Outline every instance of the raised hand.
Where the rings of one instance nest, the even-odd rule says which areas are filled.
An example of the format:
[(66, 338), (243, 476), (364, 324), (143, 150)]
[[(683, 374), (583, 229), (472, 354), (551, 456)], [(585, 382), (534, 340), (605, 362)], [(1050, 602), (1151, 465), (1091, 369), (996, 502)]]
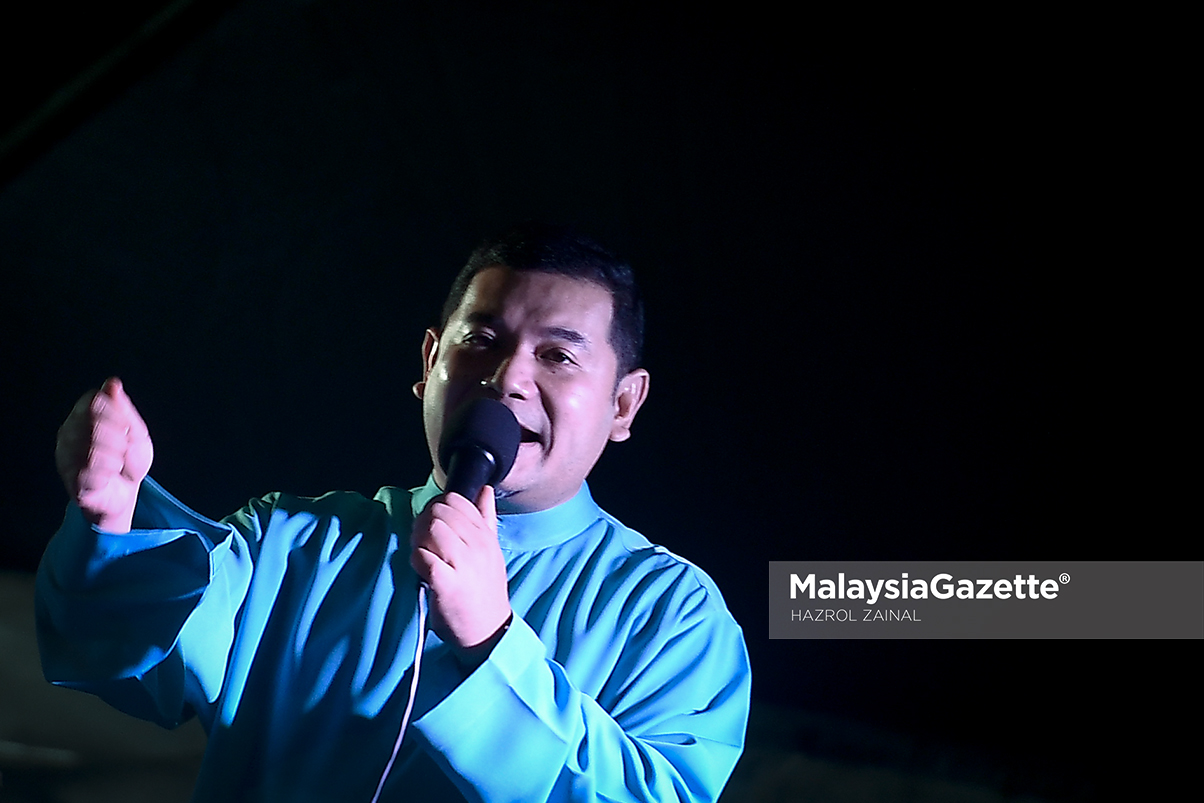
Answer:
[(86, 393), (80, 398), (59, 430), (56, 446), (56, 466), (68, 492), (89, 521), (107, 532), (122, 533), (130, 531), (139, 485), (149, 470), (153, 457), (153, 447), (145, 424), (124, 390), (119, 379), (114, 377), (107, 380), (99, 390)]

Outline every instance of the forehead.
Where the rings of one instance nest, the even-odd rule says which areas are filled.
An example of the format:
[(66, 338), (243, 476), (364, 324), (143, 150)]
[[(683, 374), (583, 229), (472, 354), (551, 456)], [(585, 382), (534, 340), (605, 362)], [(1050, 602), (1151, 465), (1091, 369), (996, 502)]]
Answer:
[(608, 289), (590, 280), (534, 270), (516, 271), (504, 266), (492, 266), (482, 270), (474, 276), (460, 304), (447, 322), (449, 327), (487, 320), (514, 330), (530, 328), (569, 328), (593, 340), (608, 344), (613, 311), (613, 297)]

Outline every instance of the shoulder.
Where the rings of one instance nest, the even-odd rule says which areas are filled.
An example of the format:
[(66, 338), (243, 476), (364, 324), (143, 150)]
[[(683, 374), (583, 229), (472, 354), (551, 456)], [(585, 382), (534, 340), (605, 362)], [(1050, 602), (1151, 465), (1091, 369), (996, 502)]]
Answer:
[(318, 496), (304, 496), (276, 491), (251, 500), (243, 510), (268, 511), (280, 511), (305, 515), (370, 515), (395, 512), (394, 507), (408, 512), (410, 491), (389, 487), (380, 489), (372, 499), (358, 492), (341, 490), (331, 491)]
[(314, 497), (301, 496), (282, 492), (273, 492), (249, 501), (245, 507), (223, 520), (245, 531), (250, 531), (260, 538), (269, 531), (276, 535), (290, 535), (303, 540), (316, 531), (350, 533), (386, 532), (397, 528), (393, 521), (396, 513), (408, 522), (410, 492), (395, 488), (382, 488), (372, 499), (353, 491), (333, 491)]
[(658, 607), (669, 605), (690, 610), (697, 614), (731, 619), (724, 598), (715, 583), (703, 569), (687, 559), (651, 541), (639, 531), (628, 527), (607, 512), (601, 511), (602, 518), (606, 522), (608, 549), (613, 556), (609, 569), (612, 579), (639, 592), (639, 596), (658, 601)]
[[(606, 528), (596, 555), (594, 580), (581, 596), (583, 602), (573, 613), (573, 639), (563, 639), (563, 623), (559, 623), (551, 642), (555, 659), (590, 689), (589, 693), (617, 718), (632, 716), (665, 698), (667, 688), (676, 701), (697, 696), (690, 708), (705, 710), (719, 695), (738, 699), (737, 691), (748, 684), (748, 659), (742, 630), (731, 614), (720, 591), (706, 572), (690, 561), (657, 544), (605, 512), (599, 520)], [(604, 683), (588, 686), (596, 678), (604, 678)]]

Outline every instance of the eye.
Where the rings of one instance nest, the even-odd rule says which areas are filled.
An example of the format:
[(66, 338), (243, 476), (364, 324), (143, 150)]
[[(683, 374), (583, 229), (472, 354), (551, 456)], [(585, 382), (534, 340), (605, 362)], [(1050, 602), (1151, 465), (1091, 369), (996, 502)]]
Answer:
[(575, 364), (572, 355), (560, 348), (551, 348), (542, 353), (543, 360), (557, 364), (568, 365)]
[(492, 344), (495, 340), (494, 336), (491, 332), (480, 330), (474, 330), (465, 333), (461, 340), (461, 344), (472, 347), (486, 347)]

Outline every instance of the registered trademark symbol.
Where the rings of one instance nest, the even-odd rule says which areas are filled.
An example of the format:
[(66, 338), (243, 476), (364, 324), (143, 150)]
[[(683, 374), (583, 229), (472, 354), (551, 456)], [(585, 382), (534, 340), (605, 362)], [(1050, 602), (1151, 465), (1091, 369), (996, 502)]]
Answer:
[(1064, 584), (1069, 583), (1070, 579), (1070, 575), (1064, 572), (1059, 575), (1059, 579), (1060, 583)]

